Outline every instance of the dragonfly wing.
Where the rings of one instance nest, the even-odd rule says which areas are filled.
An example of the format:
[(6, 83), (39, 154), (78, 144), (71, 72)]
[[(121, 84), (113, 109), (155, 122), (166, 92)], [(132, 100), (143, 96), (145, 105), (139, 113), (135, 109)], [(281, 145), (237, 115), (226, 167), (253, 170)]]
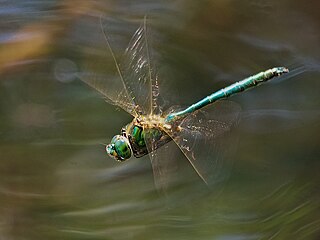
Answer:
[[(160, 104), (158, 104), (159, 94), (158, 78), (152, 63), (153, 56), (149, 47), (149, 42), (151, 38), (151, 34), (147, 29), (147, 21), (146, 17), (131, 39), (123, 55), (119, 56), (118, 52), (123, 45), (123, 41), (127, 27), (116, 20), (105, 19), (101, 20), (101, 27), (104, 45), (100, 50), (98, 44), (94, 44), (90, 50), (91, 57), (85, 65), (86, 72), (78, 73), (78, 77), (101, 93), (112, 103), (122, 108), (134, 116), (141, 115), (147, 115), (156, 113), (160, 113), (159, 109)], [(117, 72), (117, 77), (106, 76), (105, 72), (109, 71), (111, 67)], [(105, 52), (103, 48), (108, 48), (109, 54)], [(109, 62), (112, 57), (113, 63)]]
[(99, 67), (95, 64), (94, 68), (90, 68), (90, 73), (89, 71), (85, 72), (77, 73), (77, 77), (103, 95), (107, 102), (113, 105), (115, 105), (121, 108), (136, 118), (138, 116), (135, 105), (130, 96), (126, 90), (122, 85), (122, 79), (117, 77), (112, 76), (108, 76), (101, 73), (99, 75), (99, 69), (95, 70), (93, 69)]
[(151, 139), (147, 139), (147, 147), (149, 152), (149, 156), (151, 160), (151, 162), (153, 173), (154, 183), (157, 190), (164, 193), (168, 190), (169, 186), (172, 186), (175, 174), (177, 173), (177, 163), (174, 158), (175, 154), (174, 152), (177, 148), (175, 143), (172, 141), (159, 148), (155, 149), (155, 144), (152, 144)]
[(158, 146), (159, 142), (155, 140), (152, 136), (152, 129), (144, 129), (145, 135), (145, 140), (151, 161), (153, 171), (154, 181), (156, 187), (158, 191), (165, 193), (172, 182), (177, 171), (177, 163), (174, 158), (176, 154), (175, 151), (180, 150), (176, 146), (176, 144), (172, 141), (160, 147)]
[(196, 111), (180, 121), (176, 123), (179, 130), (174, 132), (167, 131), (168, 133), (173, 139), (187, 158), (203, 181), (210, 185), (220, 181), (222, 176), (224, 176), (223, 172), (225, 164), (224, 158), (225, 154), (229, 152), (235, 144), (234, 142), (235, 138), (231, 135), (230, 131), (235, 124), (237, 123), (240, 110), (240, 108), (237, 104), (227, 101), (220, 101), (201, 110)]
[(149, 47), (149, 41), (151, 40), (151, 36), (150, 32), (147, 28), (147, 21), (145, 16), (143, 23), (137, 30), (131, 39), (123, 57), (123, 61), (122, 61), (120, 66), (124, 74), (124, 80), (129, 91), (135, 102), (138, 107), (140, 114), (145, 115), (159, 113), (159, 104), (157, 104), (159, 93), (158, 78), (153, 65), (152, 64), (153, 56), (151, 50)]
[[(83, 67), (84, 71), (76, 74), (81, 80), (99, 92), (105, 97), (108, 102), (112, 104), (120, 107), (132, 115), (136, 117), (138, 115), (136, 109), (136, 105), (129, 91), (124, 78), (124, 75), (120, 68), (114, 52), (110, 44), (109, 36), (105, 28), (102, 24), (102, 22), (100, 22), (101, 29), (102, 33), (96, 38), (94, 38), (97, 42), (92, 43), (92, 45), (86, 47), (87, 52), (85, 53), (87, 58), (85, 63)], [(108, 72), (116, 72), (116, 76), (105, 74)], [(99, 42), (99, 38), (100, 36), (100, 45)]]

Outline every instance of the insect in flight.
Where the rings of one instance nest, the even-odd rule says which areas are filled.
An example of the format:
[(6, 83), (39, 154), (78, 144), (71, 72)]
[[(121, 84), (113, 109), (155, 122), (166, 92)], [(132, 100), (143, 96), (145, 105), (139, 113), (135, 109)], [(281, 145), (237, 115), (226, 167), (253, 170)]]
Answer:
[(148, 31), (145, 17), (143, 22), (137, 30), (130, 41), (120, 66), (101, 21), (101, 28), (105, 38), (106, 45), (110, 52), (117, 70), (118, 78), (111, 78), (98, 74), (93, 71), (78, 74), (79, 78), (102, 94), (109, 102), (121, 108), (133, 116), (133, 121), (123, 127), (120, 134), (113, 137), (110, 144), (105, 147), (109, 156), (120, 162), (126, 161), (133, 156), (138, 158), (148, 154), (151, 159), (156, 187), (162, 188), (166, 178), (165, 161), (172, 158), (170, 150), (165, 147), (172, 140), (180, 149), (204, 182), (208, 183), (213, 176), (213, 170), (218, 167), (219, 147), (225, 136), (237, 120), (239, 109), (236, 104), (225, 100), (221, 100), (248, 89), (288, 72), (287, 68), (277, 67), (261, 72), (217, 91), (186, 108), (180, 108), (172, 107), (164, 110), (160, 102), (161, 96), (159, 80), (151, 62), (151, 54), (148, 44)]

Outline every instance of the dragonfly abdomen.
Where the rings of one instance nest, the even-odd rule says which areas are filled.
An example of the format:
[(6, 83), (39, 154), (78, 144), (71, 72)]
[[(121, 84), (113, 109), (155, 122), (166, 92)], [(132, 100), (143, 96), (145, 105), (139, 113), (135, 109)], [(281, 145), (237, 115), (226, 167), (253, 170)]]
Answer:
[(194, 104), (183, 110), (179, 112), (169, 114), (166, 118), (165, 122), (170, 122), (182, 117), (206, 106), (220, 99), (228, 98), (228, 97), (256, 86), (273, 78), (281, 75), (288, 72), (288, 69), (283, 67), (276, 67), (257, 74), (249, 77), (241, 81), (237, 82), (214, 93), (206, 97)]
[(216, 101), (222, 98), (226, 98), (235, 94), (249, 89), (267, 81), (288, 71), (287, 69), (282, 67), (281, 67), (270, 69), (268, 70), (249, 77), (241, 81), (235, 83), (218, 91), (207, 97), (209, 102), (211, 103)]

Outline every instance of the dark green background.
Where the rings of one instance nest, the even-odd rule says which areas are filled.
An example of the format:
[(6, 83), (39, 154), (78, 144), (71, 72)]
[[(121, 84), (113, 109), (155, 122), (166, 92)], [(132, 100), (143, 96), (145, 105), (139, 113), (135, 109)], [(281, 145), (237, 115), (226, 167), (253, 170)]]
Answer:
[[(320, 18), (318, 1), (269, 0), (265, 1), (234, 1), (230, 0), (200, 1), (115, 1), (0, 1), (0, 224), (0, 239), (214, 239), (221, 240), (268, 239), (320, 239), (320, 198), (319, 187), (320, 125), (319, 68)], [(148, 158), (133, 159), (121, 165), (105, 156), (104, 145), (131, 119), (129, 115), (104, 102), (100, 95), (72, 76), (73, 72), (89, 59), (84, 54), (87, 43), (100, 43), (99, 17), (103, 15), (112, 18), (116, 17), (131, 23), (130, 27), (117, 30), (123, 33), (123, 41), (128, 41), (134, 28), (146, 13), (150, 20), (150, 27), (157, 33), (155, 49), (162, 56), (158, 66), (173, 104), (187, 105), (230, 83), (274, 66), (285, 66), (293, 70), (291, 74), (233, 98), (242, 107), (241, 120), (235, 132), (239, 139), (238, 144), (229, 147), (235, 152), (229, 157), (233, 163), (226, 172), (227, 176), (217, 189), (204, 186), (185, 159), (180, 159), (181, 170), (178, 174), (186, 183), (169, 191), (167, 196), (159, 195), (154, 187), (151, 165)]]

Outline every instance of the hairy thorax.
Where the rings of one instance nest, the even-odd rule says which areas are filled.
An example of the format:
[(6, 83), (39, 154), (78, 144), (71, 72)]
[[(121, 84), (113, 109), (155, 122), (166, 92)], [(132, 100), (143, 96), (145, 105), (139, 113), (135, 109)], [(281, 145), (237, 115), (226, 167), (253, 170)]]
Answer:
[(160, 116), (161, 115), (149, 115), (145, 116), (142, 116), (138, 117), (133, 120), (133, 123), (139, 125), (139, 124), (145, 129), (149, 129), (156, 128), (164, 131), (168, 131), (171, 129), (171, 125), (165, 122), (165, 118)]
[(141, 116), (136, 118), (129, 124), (123, 128), (123, 134), (129, 139), (132, 150), (135, 157), (141, 157), (171, 141), (173, 139), (167, 134), (172, 130), (172, 126), (164, 121), (166, 119), (158, 115), (151, 115), (147, 116)]

